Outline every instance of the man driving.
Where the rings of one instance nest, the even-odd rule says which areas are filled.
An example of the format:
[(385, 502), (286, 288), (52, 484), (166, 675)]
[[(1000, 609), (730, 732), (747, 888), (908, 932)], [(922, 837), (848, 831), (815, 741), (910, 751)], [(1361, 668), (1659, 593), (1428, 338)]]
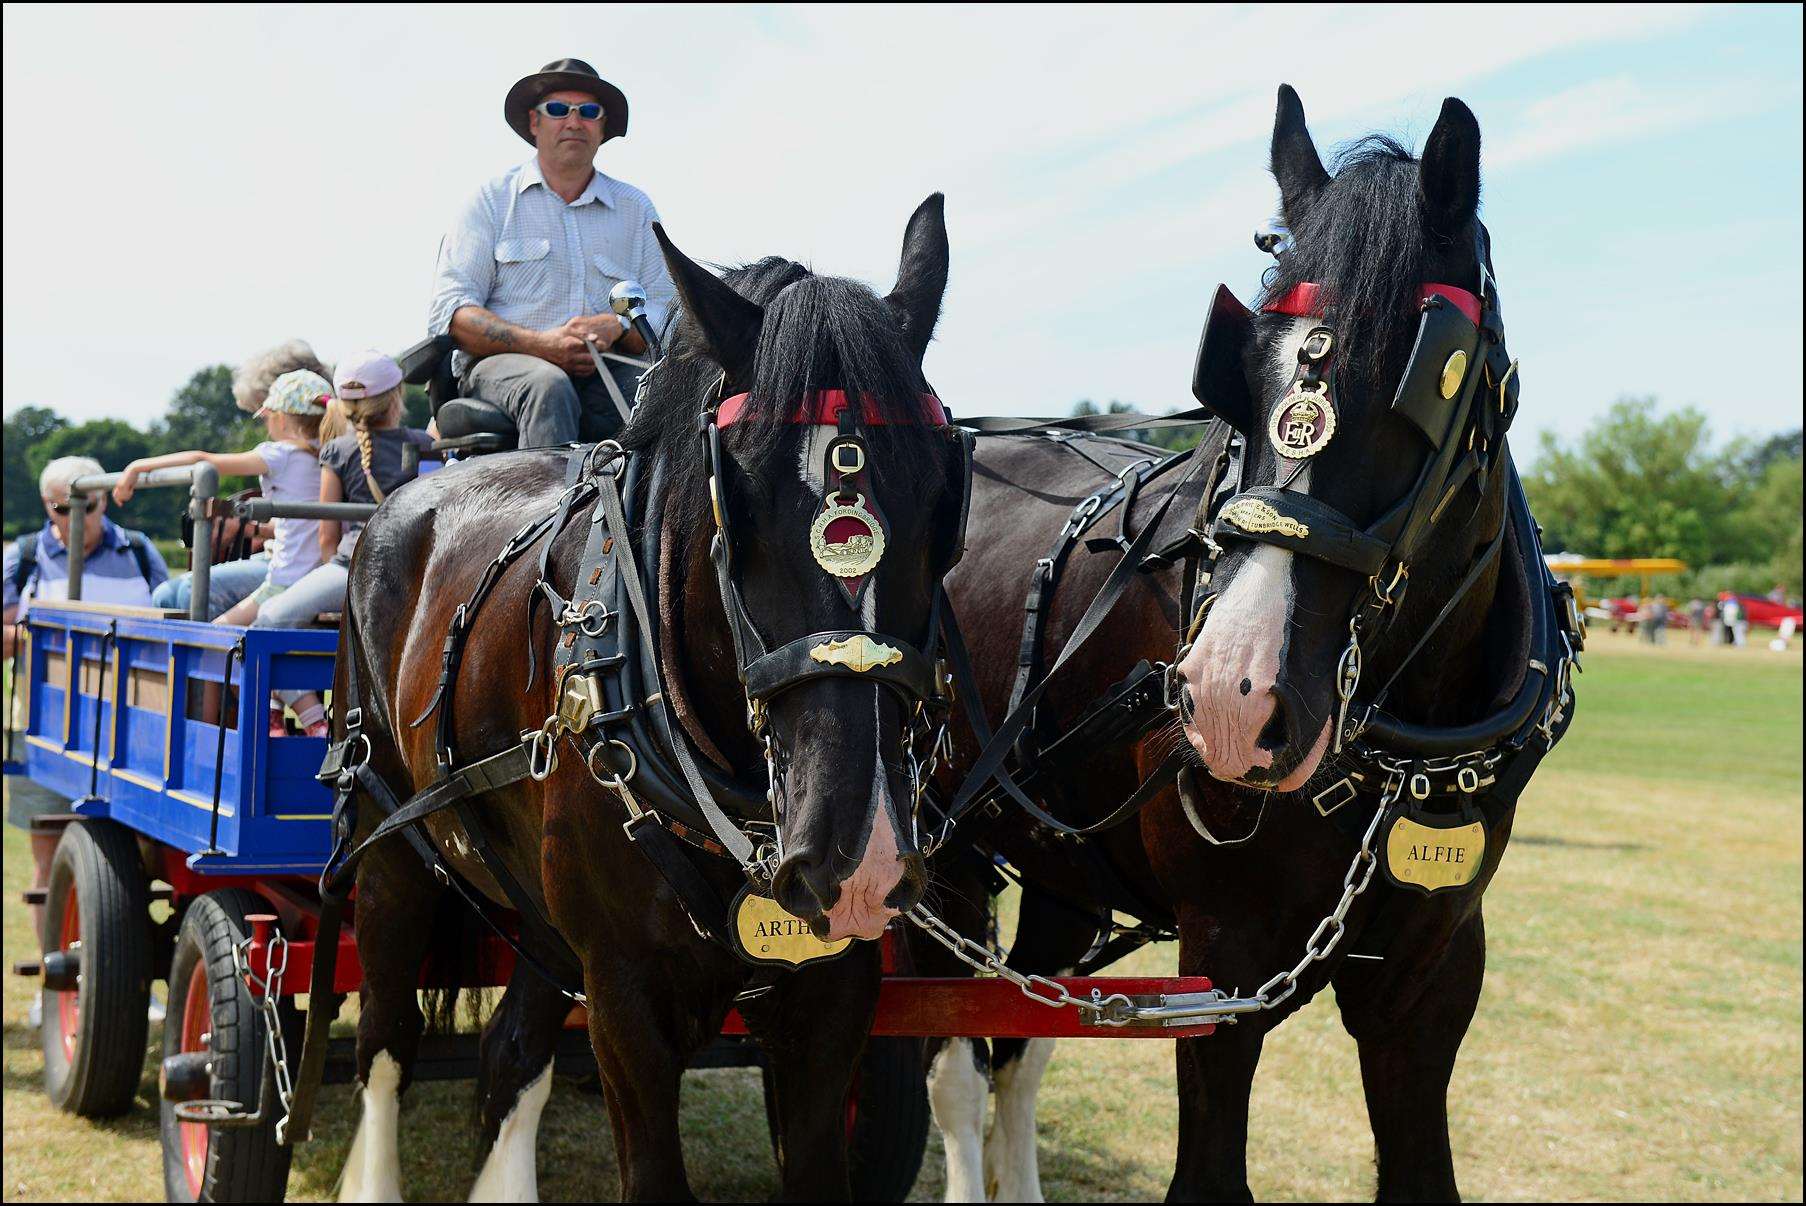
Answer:
[(644, 192), (595, 170), (594, 161), (601, 144), (627, 132), (628, 108), (626, 96), (585, 62), (567, 57), (517, 81), (504, 100), (504, 116), (511, 129), (536, 149), (534, 156), (481, 187), (442, 242), (428, 321), (430, 335), (449, 333), (457, 347), (453, 365), (463, 395), (496, 404), (514, 418), (522, 448), (608, 438), (621, 426), (618, 408), (599, 372), (611, 373), (625, 399), (632, 397), (638, 372), (602, 354), (640, 355), (647, 351), (640, 336), (609, 310), (609, 293), (622, 279), (638, 280), (647, 292), (646, 317), (655, 332), (664, 330), (675, 294), (650, 226), (659, 216)]

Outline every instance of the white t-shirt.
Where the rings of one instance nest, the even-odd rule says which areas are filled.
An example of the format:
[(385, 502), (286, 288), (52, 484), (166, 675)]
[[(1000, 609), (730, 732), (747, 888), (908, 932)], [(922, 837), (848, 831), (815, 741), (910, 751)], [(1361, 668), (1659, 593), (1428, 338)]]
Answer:
[[(254, 450), (267, 464), (269, 472), (259, 477), (263, 496), (273, 501), (288, 502), (299, 501), (318, 502), (320, 486), (320, 463), (314, 450), (279, 441), (265, 441)], [(275, 538), (266, 546), (271, 555), (267, 581), (274, 585), (287, 588), (320, 564), (319, 523), (315, 519), (279, 519), (274, 520)]]

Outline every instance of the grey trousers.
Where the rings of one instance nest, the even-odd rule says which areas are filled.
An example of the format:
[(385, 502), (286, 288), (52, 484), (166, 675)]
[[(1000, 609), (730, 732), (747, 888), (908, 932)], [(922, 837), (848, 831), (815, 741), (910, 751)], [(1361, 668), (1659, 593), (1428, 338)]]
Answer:
[[(546, 447), (581, 441), (592, 442), (613, 437), (621, 427), (620, 416), (606, 388), (597, 376), (573, 378), (555, 365), (532, 355), (505, 353), (484, 358), (466, 369), (461, 382), (462, 394), (499, 406), (513, 418), (519, 431), (518, 448)], [(626, 401), (632, 402), (639, 374), (628, 366), (605, 361)]]

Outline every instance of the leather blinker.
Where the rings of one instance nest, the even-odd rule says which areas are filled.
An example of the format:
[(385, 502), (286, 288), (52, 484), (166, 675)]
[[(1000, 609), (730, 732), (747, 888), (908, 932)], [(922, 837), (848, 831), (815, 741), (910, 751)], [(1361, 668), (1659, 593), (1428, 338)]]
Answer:
[(1244, 352), (1253, 334), (1253, 316), (1226, 285), (1219, 285), (1201, 335), (1194, 371), (1192, 390), (1198, 401), (1230, 426), (1247, 435), (1254, 429), (1254, 404), (1244, 368)]
[(1439, 295), (1425, 300), (1416, 340), (1393, 403), (1393, 410), (1409, 420), (1433, 447), (1439, 449), (1452, 435), (1449, 428), (1456, 413), (1465, 413), (1464, 401), (1478, 379), (1480, 330), (1460, 309)]

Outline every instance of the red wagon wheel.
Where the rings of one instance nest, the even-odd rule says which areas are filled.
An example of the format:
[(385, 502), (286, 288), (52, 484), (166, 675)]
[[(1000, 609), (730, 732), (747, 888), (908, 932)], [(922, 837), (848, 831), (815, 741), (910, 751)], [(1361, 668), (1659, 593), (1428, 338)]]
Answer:
[(47, 942), (43, 962), (42, 1041), (47, 1095), (59, 1108), (84, 1116), (97, 1117), (121, 1114), (132, 1106), (143, 1070), (152, 965), (152, 936), (147, 883), (136, 838), (126, 829), (108, 820), (83, 820), (65, 827), (50, 870), (43, 930)]
[[(224, 889), (196, 898), (184, 915), (168, 977), (170, 998), (164, 1026), (160, 1126), (167, 1200), (173, 1202), (279, 1202), (285, 1194), (292, 1149), (277, 1144), (274, 1133), (280, 1110), (271, 1103), (260, 1125), (223, 1126), (184, 1121), (176, 1113), (177, 1103), (205, 1099), (238, 1103), (247, 1111), (258, 1109), (265, 1085), (266, 1035), (264, 1016), (234, 965), (234, 950), (251, 936), (250, 915), (267, 911), (262, 899), (243, 889)], [(299, 1015), (289, 998), (279, 1003), (279, 1013), (291, 1051), (299, 1048)]]

